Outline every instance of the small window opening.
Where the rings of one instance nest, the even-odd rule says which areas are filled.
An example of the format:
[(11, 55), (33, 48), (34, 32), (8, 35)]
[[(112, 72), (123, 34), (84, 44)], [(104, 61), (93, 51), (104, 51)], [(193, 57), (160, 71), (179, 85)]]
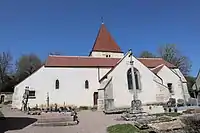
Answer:
[(29, 97), (35, 97), (35, 91), (31, 90), (29, 90)]
[(55, 88), (58, 89), (59, 89), (59, 80), (57, 79), (55, 84)]
[(85, 82), (85, 89), (89, 89), (89, 81), (87, 79)]
[(169, 83), (167, 84), (169, 92), (172, 93), (173, 93), (172, 87), (172, 83)]

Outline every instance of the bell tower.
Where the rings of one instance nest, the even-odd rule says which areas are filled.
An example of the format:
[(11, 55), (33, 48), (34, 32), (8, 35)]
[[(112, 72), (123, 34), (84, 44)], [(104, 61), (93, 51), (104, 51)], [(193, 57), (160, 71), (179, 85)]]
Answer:
[(102, 21), (102, 23), (97, 36), (92, 49), (89, 56), (95, 57), (112, 58), (121, 58), (125, 55), (124, 54), (121, 50), (120, 48), (114, 40), (111, 35), (106, 28), (105, 24)]

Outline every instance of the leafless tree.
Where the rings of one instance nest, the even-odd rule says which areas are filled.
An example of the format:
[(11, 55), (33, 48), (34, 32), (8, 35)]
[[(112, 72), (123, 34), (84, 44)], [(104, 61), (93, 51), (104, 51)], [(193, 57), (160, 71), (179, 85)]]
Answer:
[(155, 58), (156, 56), (152, 53), (148, 51), (142, 51), (139, 57), (142, 58)]
[(6, 79), (10, 72), (11, 72), (12, 68), (12, 59), (13, 59), (10, 53), (11, 52), (4, 52), (0, 53), (0, 89), (1, 91), (6, 83)]
[(185, 76), (188, 75), (191, 69), (191, 65), (192, 66), (190, 61), (188, 57), (183, 55), (180, 51), (181, 50), (178, 50), (175, 44), (167, 44), (162, 46), (161, 46), (158, 51), (160, 56), (167, 61), (178, 67), (180, 70)]

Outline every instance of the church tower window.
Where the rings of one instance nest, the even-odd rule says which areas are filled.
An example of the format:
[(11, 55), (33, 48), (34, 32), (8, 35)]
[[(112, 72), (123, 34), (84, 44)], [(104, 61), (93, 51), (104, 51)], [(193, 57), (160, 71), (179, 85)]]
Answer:
[(59, 80), (57, 79), (55, 83), (55, 89), (59, 89)]
[(89, 89), (89, 81), (87, 79), (85, 82), (85, 89)]

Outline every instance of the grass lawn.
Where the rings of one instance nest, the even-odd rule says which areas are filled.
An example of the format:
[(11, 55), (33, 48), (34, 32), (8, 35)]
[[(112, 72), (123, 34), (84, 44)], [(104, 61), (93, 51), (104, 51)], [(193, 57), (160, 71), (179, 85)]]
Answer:
[(177, 113), (174, 112), (170, 113), (165, 113), (153, 114), (157, 116), (162, 116), (166, 115), (167, 116), (176, 117), (182, 115), (181, 113)]
[(132, 125), (130, 124), (116, 124), (118, 125), (114, 125), (107, 128), (108, 133), (142, 133), (138, 130), (140, 129), (138, 129)]

